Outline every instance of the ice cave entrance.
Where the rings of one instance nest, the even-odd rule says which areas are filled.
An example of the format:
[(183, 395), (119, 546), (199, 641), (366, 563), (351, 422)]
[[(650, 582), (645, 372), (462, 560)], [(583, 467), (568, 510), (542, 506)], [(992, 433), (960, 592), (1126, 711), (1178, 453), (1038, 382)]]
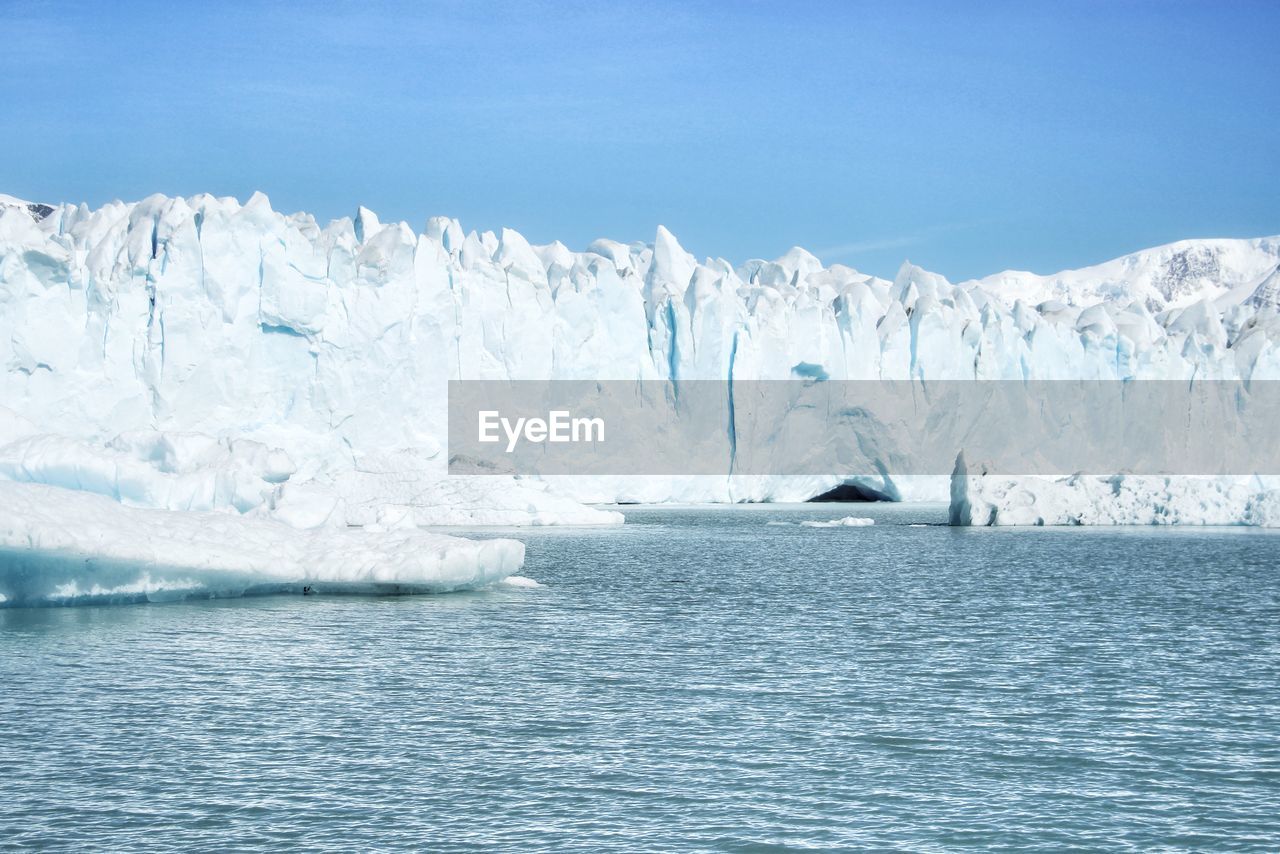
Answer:
[(846, 503), (892, 501), (892, 497), (883, 492), (859, 483), (845, 482), (821, 494), (808, 499), (808, 503), (831, 502)]

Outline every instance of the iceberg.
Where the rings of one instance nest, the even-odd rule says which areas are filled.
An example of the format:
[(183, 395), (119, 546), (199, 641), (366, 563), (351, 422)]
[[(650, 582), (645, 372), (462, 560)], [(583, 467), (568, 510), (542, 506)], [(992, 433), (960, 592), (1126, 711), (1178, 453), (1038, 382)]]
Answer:
[(154, 601), (251, 595), (258, 593), (409, 593), (457, 591), (488, 586), (515, 575), (523, 563), (524, 544), (506, 539), (475, 541), (408, 528), (383, 531), (323, 528), (302, 531), (274, 519), (246, 517), (233, 511), (168, 511), (128, 507), (104, 495), (40, 484), (0, 482), (0, 606), (19, 606), (107, 602)]

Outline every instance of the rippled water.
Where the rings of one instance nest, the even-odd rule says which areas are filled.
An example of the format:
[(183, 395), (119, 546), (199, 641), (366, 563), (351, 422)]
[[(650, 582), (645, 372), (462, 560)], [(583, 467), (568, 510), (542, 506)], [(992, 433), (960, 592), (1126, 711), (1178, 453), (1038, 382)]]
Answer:
[(909, 525), (942, 520), (941, 508), (855, 507), (876, 526), (827, 528), (766, 524), (848, 516), (849, 507), (629, 510), (622, 530), (529, 532), (527, 574), (546, 586), (447, 596), (376, 599), (309, 597), (0, 612), (0, 846), (87, 848), (477, 848), (610, 850), (894, 847), (940, 851), (970, 845), (1152, 849), (1280, 848), (1280, 536), (1261, 532), (1173, 530), (963, 530)]

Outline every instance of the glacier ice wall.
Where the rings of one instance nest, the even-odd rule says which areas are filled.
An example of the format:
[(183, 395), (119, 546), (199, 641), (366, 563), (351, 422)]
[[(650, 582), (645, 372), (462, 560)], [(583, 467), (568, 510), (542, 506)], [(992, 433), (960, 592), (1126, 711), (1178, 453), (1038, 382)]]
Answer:
[(1064, 477), (1021, 476), (1011, 477), (969, 471), (961, 460), (951, 480), (950, 522), (960, 526), (1192, 525), (1280, 527), (1280, 490), (1248, 478), (1182, 476), (1120, 475), (1101, 476), (1080, 474)]
[[(244, 489), (304, 522), (336, 518), (373, 525), (406, 507), (437, 508), (486, 501), (481, 485), (464, 495), (441, 494), (447, 379), (781, 379), (790, 377), (988, 379), (1160, 379), (1280, 377), (1279, 239), (1185, 241), (1054, 277), (1011, 272), (957, 284), (907, 263), (890, 282), (794, 249), (774, 261), (696, 260), (661, 226), (652, 243), (595, 242), (577, 253), (558, 243), (535, 247), (514, 231), (467, 233), (455, 219), (432, 218), (420, 234), (404, 223), (383, 223), (369, 210), (322, 225), (306, 214), (282, 215), (259, 193), (248, 200), (151, 197), (133, 204), (36, 206), (0, 198), (0, 403), (38, 431), (103, 448), (121, 436), (190, 433), (280, 450), (296, 469), (285, 482), (256, 492), (260, 472), (249, 465)], [(554, 488), (583, 500), (799, 500), (824, 492), (842, 479), (742, 477), (726, 470), (724, 478), (557, 479)], [(885, 477), (853, 479), (865, 492), (891, 498), (946, 495), (946, 478), (918, 483)], [(523, 481), (515, 509), (530, 520), (561, 497)], [(574, 504), (555, 507), (544, 521), (572, 518)]]

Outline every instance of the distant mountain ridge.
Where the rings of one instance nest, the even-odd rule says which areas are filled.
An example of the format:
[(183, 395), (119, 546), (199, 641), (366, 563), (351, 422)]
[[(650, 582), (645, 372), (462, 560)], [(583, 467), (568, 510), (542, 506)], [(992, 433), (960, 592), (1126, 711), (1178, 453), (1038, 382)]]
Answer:
[(1006, 271), (975, 281), (1008, 301), (1019, 299), (1032, 303), (1055, 299), (1069, 305), (1085, 306), (1104, 301), (1117, 302), (1141, 301), (1152, 312), (1186, 305), (1206, 298), (1214, 300), (1220, 310), (1252, 298), (1257, 290), (1280, 267), (1280, 236), (1247, 239), (1198, 239), (1184, 240), (1136, 252), (1096, 265), (1043, 276), (1028, 272)]

